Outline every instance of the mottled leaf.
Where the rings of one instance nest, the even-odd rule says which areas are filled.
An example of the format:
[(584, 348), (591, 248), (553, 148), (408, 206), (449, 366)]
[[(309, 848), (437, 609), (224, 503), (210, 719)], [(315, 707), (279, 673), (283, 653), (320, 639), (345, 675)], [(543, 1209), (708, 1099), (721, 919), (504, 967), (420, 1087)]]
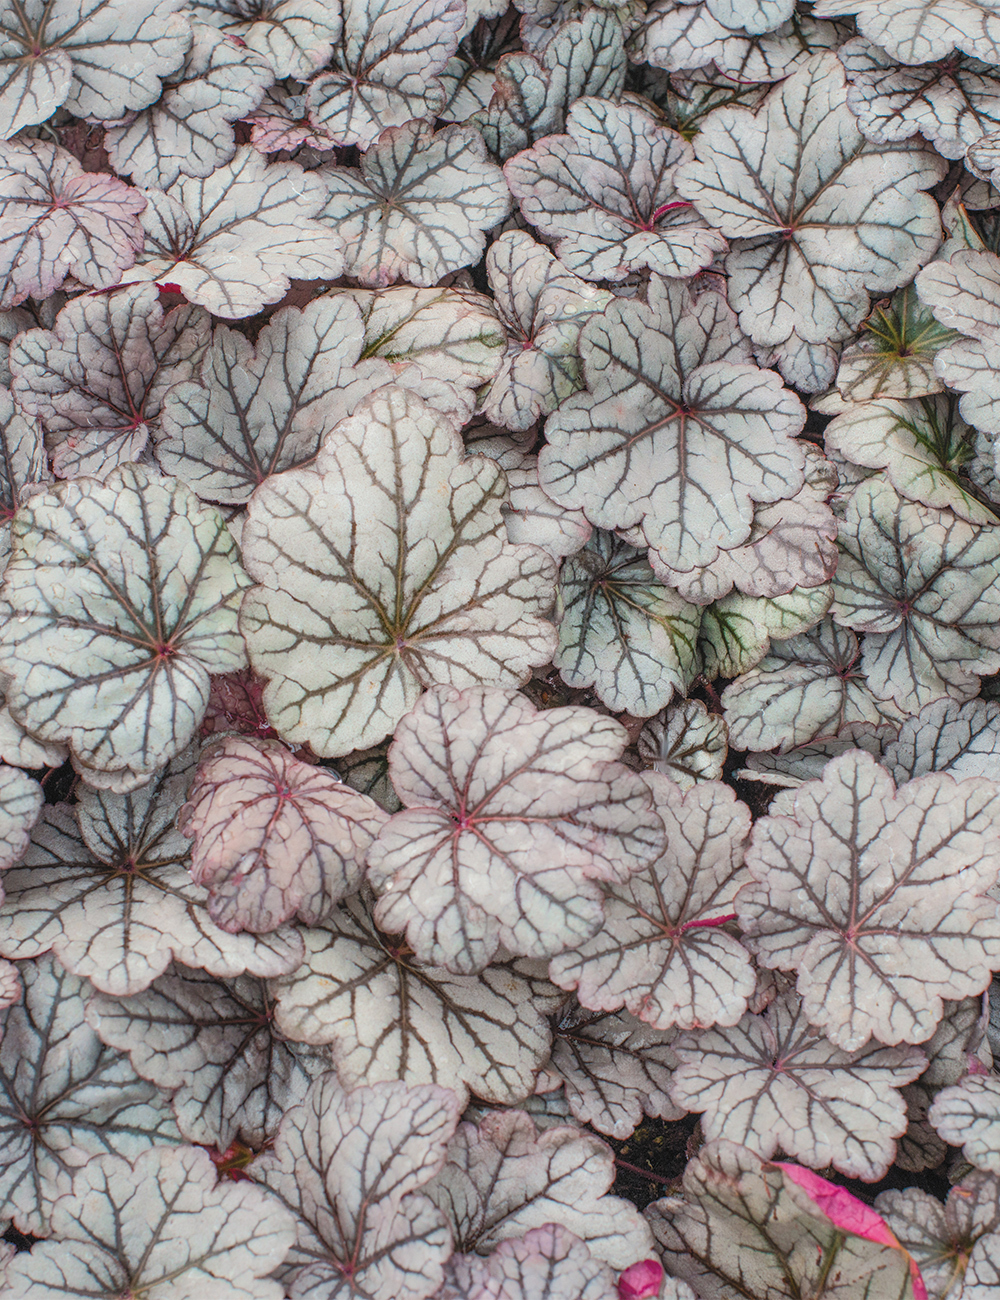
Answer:
[(320, 218), (327, 198), (326, 188), (317, 176), (288, 161), (269, 164), (252, 146), (241, 146), (230, 161), (215, 169), (206, 179), (182, 176), (165, 190), (149, 190), (143, 220), (145, 244), (133, 274), (164, 284), (176, 285), (186, 298), (227, 319), (247, 317), (286, 295), (292, 277), (305, 280), (337, 277), (344, 268), (344, 238)]
[(55, 473), (62, 478), (90, 474), (102, 479), (121, 464), (140, 459), (147, 443), (149, 426), (158, 422), (167, 389), (193, 376), (209, 341), (210, 317), (199, 307), (180, 306), (164, 314), (154, 285), (140, 284), (97, 295), (82, 295), (70, 301), (59, 314), (52, 330), (32, 329), (18, 335), (11, 348), (12, 390), (21, 409), (39, 418), (43, 426)]
[(73, 1300), (116, 1300), (127, 1295), (154, 1295), (160, 1300), (279, 1300), (283, 1290), (278, 1282), (264, 1280), (282, 1261), (294, 1238), (294, 1220), (271, 1194), (247, 1182), (217, 1181), (208, 1152), (188, 1146), (173, 1150), (160, 1147), (128, 1159), (115, 1155), (98, 1156), (75, 1174), (72, 1188), (57, 1200), (51, 1219), (52, 1239), (17, 1257), (8, 1270), (8, 1294), (12, 1300), (35, 1300), (40, 1296)]
[(0, 1211), (24, 1233), (49, 1235), (52, 1206), (59, 1195), (69, 1190), (74, 1172), (107, 1151), (131, 1158), (151, 1146), (181, 1141), (166, 1099), (155, 1087), (139, 1078), (123, 1055), (105, 1046), (84, 1020), (85, 1001), (92, 990), (86, 982), (64, 971), (51, 957), (43, 956), (34, 962), (23, 962), (18, 969), (25, 985), (3, 1017), (0, 1051)]
[(132, 267), (143, 244), (143, 229), (138, 216), (147, 206), (145, 197), (111, 175), (86, 172), (71, 154), (46, 140), (0, 143), (0, 308), (9, 308), (30, 296), (42, 299), (60, 288), (70, 274), (82, 285), (102, 288), (117, 284), (123, 272)]
[(190, 843), (172, 826), (193, 772), (194, 755), (183, 753), (141, 790), (125, 796), (84, 790), (74, 811), (63, 805), (51, 806), (36, 829), (23, 865), (5, 873), (6, 900), (0, 916), (0, 952), (11, 958), (35, 957), (52, 950), (61, 964), (117, 998), (141, 991), (165, 971), (172, 957), (222, 978), (248, 973), (273, 977), (294, 968), (302, 958), (302, 940), (296, 931), (284, 930), (268, 936), (228, 935), (212, 923), (207, 912), (207, 892), (192, 883), (185, 863)]
[(503, 171), (525, 217), (548, 239), (555, 240), (555, 253), (570, 270), (586, 279), (620, 281), (633, 271), (646, 268), (662, 275), (685, 278), (705, 268), (726, 246), (725, 240), (703, 222), (675, 188), (676, 169), (693, 158), (693, 150), (680, 136), (631, 103), (615, 104), (609, 100), (587, 97), (574, 103), (566, 118), (567, 135), (552, 135), (508, 161)]
[(648, 302), (617, 300), (601, 315), (590, 318), (581, 330), (580, 349), (588, 391), (569, 396), (546, 422), (546, 444), (539, 456), (539, 481), (546, 492), (563, 505), (582, 509), (597, 527), (626, 530), (631, 544), (654, 549), (664, 564), (681, 571), (713, 561), (720, 549), (743, 543), (751, 533), (753, 502), (778, 500), (793, 495), (803, 484), (804, 453), (793, 439), (803, 425), (804, 411), (795, 395), (783, 388), (777, 374), (751, 366), (749, 350), (722, 295), (708, 289), (695, 298), (685, 286), (655, 276), (648, 287)]
[(370, 400), (328, 434), (314, 466), (270, 478), (255, 494), (244, 531), (244, 560), (260, 584), (243, 601), (242, 626), (253, 668), (269, 679), (263, 695), (269, 718), (285, 741), (310, 743), (315, 753), (334, 757), (382, 740), (432, 682), (505, 684), (525, 682), (532, 668), (549, 660), (555, 633), (544, 617), (552, 601), (555, 563), (540, 549), (506, 544), (499, 504), (506, 490), (501, 470), (483, 457), (467, 457), (455, 429), (413, 395), (394, 389)]
[(447, 1164), (426, 1190), (444, 1212), (452, 1228), (456, 1250), (486, 1255), (503, 1240), (524, 1236), (525, 1231), (551, 1223), (559, 1224), (586, 1242), (593, 1256), (621, 1269), (650, 1252), (651, 1237), (644, 1219), (627, 1201), (606, 1194), (615, 1179), (612, 1150), (599, 1139), (571, 1126), (558, 1126), (539, 1133), (529, 1116), (517, 1110), (490, 1114), (478, 1124), (462, 1122), (449, 1147)]
[(709, 711), (700, 700), (681, 700), (645, 724), (638, 738), (637, 747), (640, 758), (655, 771), (668, 777), (683, 790), (691, 789), (698, 781), (720, 779), (728, 751), (728, 726), (722, 717)]
[(236, 626), (238, 593), (249, 582), (235, 560), (236, 548), (218, 511), (203, 504), (178, 480), (161, 479), (137, 464), (114, 471), (104, 483), (88, 478), (71, 480), (34, 496), (18, 511), (13, 524), (13, 552), (4, 576), (3, 595), (16, 614), (0, 628), (0, 670), (11, 679), (4, 689), (13, 717), (41, 741), (66, 741), (79, 771), (93, 784), (121, 791), (137, 787), (190, 742), (206, 709), (210, 673), (239, 668), (245, 654)]
[(374, 918), (386, 931), (403, 932), (418, 958), (466, 974), (485, 968), (501, 945), (514, 955), (549, 956), (576, 945), (595, 933), (603, 921), (601, 882), (621, 883), (647, 863), (665, 846), (663, 828), (642, 778), (618, 763), (628, 737), (614, 720), (578, 706), (539, 711), (516, 690), (434, 687), (398, 725), (389, 761), (393, 784), (406, 808), (386, 822), (367, 857), (368, 880), (380, 897)]
[(342, 1300), (362, 1296), (375, 1300), (424, 1300), (436, 1290), (452, 1245), (445, 1218), (422, 1191), (444, 1163), (446, 1146), (459, 1118), (455, 1096), (444, 1089), (428, 1085), (410, 1088), (399, 1082), (380, 1083), (345, 1093), (331, 1073), (314, 1082), (304, 1101), (287, 1113), (272, 1150), (253, 1163), (252, 1176), (278, 1196), (296, 1217), (296, 1238), (284, 1268), (293, 1296)]
[(995, 784), (975, 777), (959, 783), (946, 774), (931, 774), (895, 789), (887, 773), (868, 755), (854, 750), (828, 763), (822, 779), (776, 796), (769, 816), (756, 822), (745, 863), (754, 881), (739, 892), (735, 909), (747, 945), (764, 968), (796, 971), (805, 1015), (839, 1047), (853, 1052), (873, 1036), (888, 1045), (929, 1040), (943, 1013), (943, 1001), (981, 992), (1000, 953), (1000, 923), (986, 891), (995, 884), (1000, 863), (996, 835), (1000, 791)]
[(328, 165), (313, 174), (325, 185), (328, 196), (323, 213), (326, 222), (346, 244), (346, 273), (368, 285), (385, 286), (403, 278), (419, 286), (434, 286), (445, 274), (478, 262), (485, 245), (485, 231), (498, 224), (510, 211), (511, 200), (499, 168), (487, 159), (483, 138), (471, 127), (451, 126), (435, 133), (431, 123), (419, 119), (386, 130), (362, 157), (360, 170)]

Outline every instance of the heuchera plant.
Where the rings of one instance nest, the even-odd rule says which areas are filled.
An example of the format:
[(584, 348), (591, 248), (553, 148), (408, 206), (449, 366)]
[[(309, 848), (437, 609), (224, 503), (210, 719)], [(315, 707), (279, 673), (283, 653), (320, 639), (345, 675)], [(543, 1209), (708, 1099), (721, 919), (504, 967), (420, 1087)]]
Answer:
[(1000, 1283), (1000, 993), (1000, 758), (1000, 0), (142, 0), (139, 0), (0, 1), (0, 1296), (34, 1300), (997, 1300)]

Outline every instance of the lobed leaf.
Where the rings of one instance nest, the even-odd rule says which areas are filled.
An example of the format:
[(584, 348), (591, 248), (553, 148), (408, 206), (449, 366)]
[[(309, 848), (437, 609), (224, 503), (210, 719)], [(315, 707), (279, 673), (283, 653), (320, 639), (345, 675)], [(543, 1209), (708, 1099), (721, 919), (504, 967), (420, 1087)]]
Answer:
[(994, 0), (849, 0), (820, 0), (813, 11), (820, 17), (855, 15), (861, 32), (872, 42), (880, 46), (901, 63), (922, 64), (945, 58), (956, 50), (982, 58), (985, 54), (994, 62), (1000, 62), (1000, 13)]
[(269, 62), (278, 78), (307, 78), (328, 60), (343, 28), (343, 12), (340, 4), (330, 4), (322, 0), (260, 0), (249, 6), (241, 0), (189, 0), (192, 14), (198, 21), (213, 25), (243, 41), (250, 50)]
[(636, 747), (640, 758), (656, 772), (668, 777), (683, 790), (689, 790), (699, 781), (720, 779), (728, 751), (728, 727), (722, 717), (709, 711), (699, 699), (680, 700), (646, 723), (639, 734)]

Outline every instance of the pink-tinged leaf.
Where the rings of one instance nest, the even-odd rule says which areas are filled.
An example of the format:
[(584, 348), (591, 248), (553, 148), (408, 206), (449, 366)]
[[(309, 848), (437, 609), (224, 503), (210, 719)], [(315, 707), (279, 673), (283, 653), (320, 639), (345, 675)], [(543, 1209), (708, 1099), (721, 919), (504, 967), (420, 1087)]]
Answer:
[[(881, 1215), (845, 1189), (830, 1182), (813, 1171), (791, 1163), (774, 1162), (794, 1184), (802, 1188), (838, 1229), (876, 1243), (906, 1251)], [(927, 1292), (917, 1265), (911, 1256), (909, 1265), (915, 1300), (927, 1300)]]
[(263, 704), (263, 682), (247, 668), (232, 673), (212, 675), (208, 705), (200, 733), (202, 740), (218, 734), (233, 732), (262, 739), (277, 739), (277, 734), (270, 725)]
[(208, 749), (199, 766), (189, 796), (178, 817), (178, 828), (193, 839), (191, 872), (195, 883), (209, 887), (209, 914), (225, 931), (269, 932), (296, 915), (310, 926), (329, 915), (339, 901), (362, 885), (364, 856), (387, 817), (372, 799), (345, 786), (330, 772), (297, 759), (277, 741), (229, 737)]
[(651, 1300), (658, 1295), (664, 1276), (664, 1269), (657, 1259), (645, 1259), (631, 1266), (622, 1273), (618, 1281), (618, 1292), (619, 1300)]
[(85, 286), (108, 287), (117, 284), (123, 272), (133, 265), (143, 244), (142, 226), (137, 216), (146, 208), (146, 198), (113, 176), (86, 172), (70, 153), (45, 140), (10, 141), (0, 144), (0, 307), (6, 309), (31, 297), (43, 299), (61, 287), (69, 274)]

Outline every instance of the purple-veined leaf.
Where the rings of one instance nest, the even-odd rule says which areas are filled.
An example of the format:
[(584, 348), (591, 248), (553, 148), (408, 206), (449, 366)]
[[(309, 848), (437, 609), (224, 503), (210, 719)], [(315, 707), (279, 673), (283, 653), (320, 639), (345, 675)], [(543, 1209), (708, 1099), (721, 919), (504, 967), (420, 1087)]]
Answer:
[(568, 272), (564, 265), (525, 231), (507, 231), (488, 248), (485, 265), (500, 317), (508, 333), (507, 354), (481, 408), (488, 419), (516, 431), (527, 430), (537, 419), (555, 409), (564, 398), (583, 387), (582, 368), (578, 353), (579, 333), (584, 320), (607, 307), (612, 296)]
[(993, 129), (969, 145), (966, 154), (967, 169), (984, 181), (990, 182), (994, 172), (1000, 169), (1000, 130)]
[(774, 373), (751, 365), (749, 347), (736, 328), (735, 318), (720, 294), (709, 289), (695, 298), (687, 286), (655, 276), (648, 287), (648, 302), (619, 300), (584, 324), (579, 341), (588, 391), (569, 396), (546, 421), (546, 444), (539, 456), (539, 481), (546, 492), (563, 505), (583, 509), (592, 523), (602, 528), (627, 530), (631, 544), (651, 547), (669, 567), (684, 570), (712, 562), (720, 549), (740, 544), (750, 536), (754, 501), (775, 501), (795, 494), (804, 482), (804, 453), (793, 437), (803, 428), (805, 409)]
[(787, 594), (775, 597), (748, 597), (736, 591), (709, 606), (704, 610), (699, 638), (700, 673), (710, 681), (719, 676), (733, 678), (748, 672), (759, 664), (768, 652), (773, 641), (783, 641), (807, 631), (818, 623), (830, 607), (834, 595), (831, 585), (795, 589)]
[(583, 18), (592, 8), (609, 11), (621, 25), (627, 36), (641, 19), (644, 0), (518, 0), (513, 7), (521, 13), (520, 31), (525, 48), (540, 54), (555, 37), (559, 29), (568, 22)]
[(402, 805), (392, 785), (388, 770), (388, 741), (367, 749), (355, 751), (337, 760), (337, 772), (345, 784), (372, 798), (382, 808), (390, 814), (399, 811)]
[[(977, 1291), (979, 1269), (997, 1249), (1000, 1226), (1000, 1184), (995, 1176), (973, 1171), (951, 1188), (944, 1203), (917, 1187), (880, 1192), (874, 1206), (919, 1266), (930, 1300), (944, 1300), (949, 1295), (960, 1296), (967, 1300), (989, 1300), (989, 1291)], [(1000, 1281), (994, 1265), (993, 1283)]]
[(722, 782), (701, 782), (684, 793), (666, 777), (648, 773), (645, 778), (666, 831), (667, 846), (662, 856), (624, 882), (605, 886), (604, 923), (595, 935), (550, 961), (549, 976), (561, 987), (574, 990), (583, 1007), (608, 1012), (622, 1007), (657, 1029), (737, 1023), (744, 1012), (756, 981), (747, 951), (723, 926), (734, 919), (736, 890), (750, 879), (742, 865), (744, 847), (750, 828), (750, 812)]
[(757, 666), (727, 687), (721, 696), (732, 743), (736, 749), (756, 751), (778, 749), (783, 753), (812, 742), (836, 736), (844, 727), (858, 723), (897, 724), (903, 715), (891, 704), (878, 700), (869, 689), (860, 670), (861, 653), (856, 635), (826, 618), (810, 631), (777, 644)]
[(275, 1134), (284, 1111), (302, 1100), (312, 1080), (329, 1068), (329, 1052), (288, 1042), (274, 1027), (273, 999), (265, 982), (244, 974), (228, 981), (215, 978), (205, 972), (175, 964), (143, 991), (124, 998), (98, 993), (88, 1003), (86, 1020), (108, 1046), (128, 1055), (137, 1074), (171, 1094), (171, 1104), (184, 1139), (224, 1151), (237, 1139), (257, 1149)]
[(881, 144), (903, 140), (920, 132), (945, 158), (961, 159), (969, 146), (1000, 127), (1000, 83), (989, 63), (955, 54), (940, 63), (923, 63), (918, 67), (904, 66), (880, 48), (859, 36), (847, 43), (837, 52), (849, 79), (848, 106), (857, 115), (859, 127), (866, 137)]
[(928, 702), (940, 697), (969, 698), (978, 690), (978, 678), (1000, 669), (1000, 590), (996, 582), (996, 567), (1000, 554), (1000, 526), (970, 524), (951, 513), (904, 500), (886, 481), (875, 479), (862, 483), (853, 493), (841, 529), (841, 558), (834, 581), (833, 618), (839, 625), (867, 633), (862, 652), (862, 669), (872, 694), (906, 712), (914, 712)]
[(482, 1265), (482, 1281), (477, 1281), (467, 1295), (467, 1300), (619, 1300), (619, 1292), (612, 1269), (592, 1256), (587, 1246), (564, 1227), (554, 1223), (531, 1229), (521, 1238), (502, 1241)]
[(1000, 704), (991, 700), (975, 700), (962, 703), (952, 700), (938, 700), (924, 706), (917, 715), (905, 720), (894, 743), (886, 747), (883, 763), (898, 784), (933, 771), (947, 771), (957, 780), (979, 775), (1000, 782)]
[(720, 779), (728, 751), (728, 726), (722, 717), (709, 711), (700, 700), (680, 700), (646, 723), (638, 737), (637, 746), (639, 757), (656, 772), (668, 777), (683, 790), (690, 790), (697, 782)]
[(129, 1159), (108, 1154), (91, 1160), (75, 1174), (72, 1187), (54, 1205), (51, 1223), (53, 1239), (16, 1258), (7, 1273), (10, 1300), (33, 1300), (44, 1295), (56, 1300), (117, 1300), (128, 1295), (155, 1295), (160, 1300), (281, 1300), (281, 1284), (266, 1277), (281, 1263), (294, 1239), (294, 1220), (273, 1195), (247, 1182), (217, 1181), (209, 1153), (194, 1147), (158, 1148)]
[(296, 150), (304, 146), (319, 151), (332, 151), (336, 142), (309, 120), (305, 94), (289, 94), (280, 83), (268, 89), (257, 108), (243, 119), (251, 128), (250, 140), (254, 148), (265, 154)]
[(485, 968), (501, 945), (514, 955), (548, 956), (578, 944), (599, 929), (603, 914), (600, 882), (622, 883), (664, 849), (664, 831), (643, 778), (617, 762), (626, 744), (625, 729), (611, 719), (577, 706), (539, 711), (516, 690), (439, 687), (429, 690), (397, 727), (389, 761), (393, 785), (406, 807), (383, 826), (367, 857), (368, 880), (380, 897), (374, 914), (378, 924), (390, 932), (404, 933), (417, 957), (466, 975)]
[(178, 829), (193, 839), (191, 873), (196, 883), (209, 889), (209, 915), (226, 931), (271, 931), (295, 916), (310, 926), (329, 915), (342, 898), (357, 891), (364, 878), (363, 858), (387, 816), (373, 800), (345, 786), (331, 772), (298, 759), (276, 741), (228, 737), (203, 753), (186, 802), (178, 814)]
[(325, 0), (243, 0), (191, 0), (191, 16), (201, 22), (213, 25), (239, 38), (256, 54), (269, 62), (278, 78), (306, 79), (327, 61), (343, 29), (343, 11), (340, 3), (329, 3)]
[(11, 547), (10, 524), (20, 505), (35, 490), (35, 485), (51, 482), (40, 428), (36, 420), (25, 416), (15, 403), (8, 388), (0, 384), (0, 576), (8, 562)]
[(459, 1119), (455, 1095), (431, 1084), (409, 1088), (401, 1082), (379, 1083), (345, 1093), (333, 1074), (326, 1074), (312, 1085), (305, 1099), (286, 1114), (273, 1147), (251, 1165), (251, 1176), (275, 1193), (296, 1217), (296, 1238), (283, 1269), (292, 1296), (342, 1300), (362, 1296), (375, 1300), (425, 1300), (437, 1289), (451, 1248), (451, 1237), (445, 1217), (425, 1194), (426, 1185), (443, 1166), (447, 1144)]
[(460, 0), (343, 0), (344, 25), (340, 39), (334, 48), (330, 69), (319, 74), (309, 85), (307, 100), (312, 121), (341, 145), (355, 144), (367, 150), (387, 128), (400, 126), (412, 119), (434, 119), (444, 104), (444, 89), (437, 75), (455, 52), (466, 11)]
[(165, 314), (153, 285), (137, 284), (107, 293), (78, 296), (61, 310), (51, 330), (31, 329), (19, 335), (11, 346), (12, 389), (20, 409), (40, 419), (55, 472), (61, 479), (89, 474), (102, 479), (120, 465), (140, 459), (147, 445), (149, 424), (158, 420), (168, 388), (192, 377), (208, 344), (211, 321), (207, 313), (198, 307), (180, 306)]
[(32, 0), (8, 7), (0, 21), (0, 132), (5, 140), (23, 127), (44, 121), (61, 105), (79, 116), (113, 119), (130, 109), (142, 109), (155, 101), (161, 92), (160, 80), (179, 67), (190, 38), (187, 21), (175, 11), (181, 7), (176, 0), (77, 0), (58, 6)]
[(591, 537), (593, 529), (582, 512), (559, 505), (543, 491), (538, 482), (537, 457), (526, 454), (515, 448), (510, 448), (497, 458), (505, 472), (508, 481), (509, 499), (501, 508), (506, 525), (508, 540), (515, 544), (530, 544), (542, 547), (556, 560), (578, 553)]
[[(868, 309), (867, 290), (886, 291), (907, 283), (933, 253), (939, 241), (939, 215), (934, 199), (923, 193), (944, 177), (944, 162), (912, 141), (879, 145), (865, 141), (849, 108), (843, 67), (831, 53), (816, 56), (773, 90), (755, 113), (740, 107), (721, 107), (706, 119), (695, 145), (697, 160), (680, 168), (675, 181), (681, 196), (692, 201), (705, 220), (733, 242), (725, 261), (730, 297), (739, 304), (741, 327), (757, 343), (775, 349), (796, 338), (808, 344), (832, 344), (853, 334)], [(875, 194), (866, 179), (874, 173), (880, 178)]]
[(545, 1016), (565, 1000), (561, 991), (510, 961), (497, 962), (476, 975), (462, 976), (418, 963), (401, 938), (383, 934), (371, 921), (364, 898), (350, 898), (319, 928), (304, 932), (306, 955), (302, 967), (273, 982), (278, 1029), (290, 1039), (313, 1044), (330, 1044), (339, 1078), (345, 1088), (397, 1079), (411, 1085), (432, 1083), (451, 1089), (464, 1107), (470, 1092), (490, 1102), (507, 1105), (523, 1101), (532, 1091), (537, 1070), (549, 1052), (552, 1036)]
[(585, 1242), (593, 1256), (619, 1270), (650, 1253), (651, 1237), (643, 1217), (627, 1201), (606, 1194), (614, 1181), (613, 1151), (599, 1139), (572, 1126), (559, 1126), (539, 1132), (527, 1113), (514, 1110), (490, 1114), (478, 1124), (462, 1122), (449, 1147), (447, 1164), (426, 1189), (453, 1227), (455, 1250), (486, 1255), (503, 1240), (520, 1237), (528, 1230), (555, 1222)]
[(236, 623), (240, 591), (249, 581), (236, 562), (236, 548), (219, 511), (200, 502), (180, 481), (160, 478), (138, 464), (115, 470), (104, 483), (88, 478), (70, 480), (34, 496), (20, 508), (13, 522), (13, 552), (4, 575), (3, 596), (15, 613), (0, 629), (0, 670), (11, 679), (4, 687), (13, 718), (40, 741), (66, 743), (81, 774), (92, 784), (122, 792), (140, 785), (190, 742), (206, 709), (210, 673), (240, 668), (246, 660)]
[(1000, 1174), (1000, 1079), (995, 1075), (967, 1075), (960, 1082), (940, 1090), (928, 1112), (928, 1119), (941, 1137), (950, 1145), (961, 1146), (964, 1158), (981, 1170), (993, 1174)]
[(590, 1012), (573, 1004), (559, 1016), (554, 1032), (552, 1057), (546, 1069), (565, 1085), (565, 1097), (574, 1118), (617, 1140), (629, 1137), (645, 1115), (674, 1121), (685, 1113), (673, 1105), (666, 1090), (677, 1061), (671, 1046), (675, 1033), (655, 1030), (623, 1011), (608, 1013)]
[(863, 35), (902, 64), (922, 64), (945, 58), (957, 50), (995, 63), (1000, 62), (1000, 9), (995, 0), (820, 0), (813, 9), (816, 16), (832, 18), (854, 16)]
[(437, 118), (445, 123), (464, 122), (475, 113), (487, 110), (493, 95), (498, 61), (504, 54), (520, 50), (519, 17), (516, 10), (504, 8), (503, 0), (486, 0), (485, 5), (467, 4), (465, 22), (456, 52), (448, 61), (438, 76), (444, 91), (445, 101)]
[(0, 1009), (5, 1009), (20, 1001), (23, 996), (23, 986), (17, 966), (13, 963), (0, 958)]
[[(70, 756), (65, 746), (56, 743), (39, 741), (27, 733), (21, 725), (15, 721), (7, 707), (2, 679), (0, 679), (0, 762), (20, 768), (60, 767)], [(10, 617), (10, 609), (0, 601), (0, 620)]]
[[(914, 1290), (910, 1256), (891, 1234), (882, 1220), (859, 1201), (854, 1203), (883, 1229), (872, 1241), (843, 1227), (797, 1184), (796, 1177), (808, 1173), (794, 1165), (770, 1164), (745, 1148), (724, 1139), (707, 1143), (687, 1166), (681, 1191), (654, 1203), (647, 1212), (666, 1268), (695, 1287), (701, 1300), (775, 1300), (806, 1296), (821, 1300), (926, 1300), (926, 1292)], [(849, 1194), (827, 1183), (825, 1188), (852, 1201)]]
[(233, 157), (236, 148), (232, 123), (255, 110), (275, 75), (267, 59), (212, 27), (199, 22), (194, 26), (192, 43), (181, 66), (166, 79), (160, 101), (105, 129), (104, 144), (116, 173), (132, 177), (138, 183), (165, 188), (182, 176), (206, 176)]
[(151, 1146), (180, 1142), (166, 1097), (135, 1073), (125, 1056), (104, 1045), (84, 1020), (84, 1005), (91, 990), (87, 982), (63, 970), (50, 956), (19, 964), (24, 989), (3, 1016), (0, 1049), (0, 1212), (23, 1232), (48, 1236), (53, 1202), (70, 1189), (73, 1172), (107, 1151), (131, 1158)]
[(482, 136), (470, 126), (451, 126), (435, 133), (431, 122), (417, 120), (386, 129), (361, 159), (360, 169), (326, 165), (312, 174), (325, 185), (328, 196), (323, 212), (324, 222), (346, 242), (346, 273), (367, 285), (383, 287), (403, 278), (418, 286), (432, 287), (446, 274), (478, 262), (486, 243), (485, 231), (498, 224), (510, 211), (511, 199), (499, 167), (488, 159)]
[(555, 252), (564, 265), (585, 279), (621, 281), (634, 271), (647, 268), (656, 273), (674, 277), (692, 276), (706, 267), (727, 247), (725, 240), (707, 226), (675, 187), (676, 168), (693, 160), (693, 151), (683, 138), (634, 105), (587, 96), (575, 102), (566, 119), (567, 134), (550, 136), (506, 162), (504, 173), (523, 214), (547, 239), (555, 240)]
[(59, 289), (70, 274), (82, 285), (105, 288), (118, 283), (123, 272), (132, 267), (143, 244), (143, 228), (138, 216), (147, 206), (145, 197), (113, 176), (86, 172), (71, 153), (45, 140), (8, 141), (0, 145), (0, 308), (8, 308), (31, 296), (42, 299)]
[(269, 679), (263, 695), (269, 719), (286, 742), (308, 742), (318, 755), (337, 756), (381, 741), (431, 683), (518, 685), (550, 658), (556, 633), (545, 617), (552, 600), (556, 564), (539, 548), (507, 544), (499, 504), (505, 493), (502, 471), (485, 457), (468, 457), (453, 426), (410, 392), (391, 388), (367, 402), (328, 433), (315, 465), (273, 477), (256, 490), (243, 535), (244, 563), (260, 584), (244, 600), (241, 622), (253, 668)]
[(138, 993), (164, 972), (173, 957), (223, 978), (247, 973), (267, 977), (286, 973), (300, 962), (303, 949), (300, 934), (288, 929), (267, 936), (229, 935), (214, 925), (207, 912), (207, 892), (192, 883), (187, 867), (189, 843), (173, 826), (195, 766), (195, 754), (184, 752), (140, 790), (125, 796), (83, 789), (74, 810), (60, 804), (48, 809), (35, 830), (24, 864), (5, 873), (6, 900), (0, 916), (0, 951), (9, 958), (28, 958), (52, 951), (63, 966), (116, 997)]
[(889, 724), (878, 725), (863, 722), (846, 724), (835, 736), (795, 747), (784, 754), (779, 750), (749, 754), (746, 768), (735, 774), (740, 778), (786, 788), (797, 788), (807, 781), (820, 779), (828, 762), (850, 750), (860, 749), (873, 755), (876, 760), (882, 764), (884, 750), (897, 734), (897, 727)]
[(292, 277), (305, 280), (337, 277), (344, 268), (344, 239), (326, 222), (319, 220), (326, 202), (326, 188), (317, 176), (290, 162), (268, 163), (252, 146), (240, 146), (232, 159), (204, 178), (181, 176), (165, 190), (147, 190), (143, 223), (146, 241), (132, 275), (164, 284), (176, 285), (186, 298), (229, 320), (249, 316), (286, 295)]
[(543, 137), (565, 130), (566, 117), (575, 101), (586, 95), (616, 101), (625, 85), (626, 63), (622, 28), (614, 11), (606, 8), (587, 8), (577, 17), (556, 27), (552, 36), (537, 52), (508, 53), (498, 62), (485, 109), (476, 113), (471, 122), (481, 130), (491, 153), (503, 162)]
[(166, 472), (179, 476), (202, 497), (227, 504), (243, 504), (265, 478), (314, 459), (324, 433), (372, 391), (395, 378), (389, 363), (378, 359), (362, 359), (364, 341), (359, 309), (344, 295), (322, 295), (303, 308), (287, 307), (273, 314), (253, 345), (240, 331), (218, 325), (198, 378), (176, 384), (166, 398), (156, 446), (157, 458)]
[(852, 1052), (873, 1037), (888, 1045), (929, 1040), (943, 1014), (943, 1001), (981, 992), (1000, 953), (1000, 921), (986, 891), (996, 883), (1000, 854), (995, 845), (1000, 796), (997, 784), (976, 777), (957, 783), (947, 774), (933, 773), (895, 789), (889, 775), (867, 754), (855, 750), (829, 762), (821, 780), (777, 795), (769, 816), (757, 821), (745, 862), (754, 882), (740, 890), (735, 907), (745, 942), (763, 967), (797, 971), (805, 1015), (839, 1047)]
[(636, 717), (648, 717), (666, 707), (675, 693), (684, 695), (692, 682), (702, 611), (657, 580), (645, 554), (608, 532), (596, 530), (584, 547), (562, 562), (557, 599), (559, 643), (553, 662), (568, 685), (577, 688), (592, 687), (600, 700), (615, 712), (626, 711)]
[[(983, 248), (955, 250), (950, 261), (937, 260), (921, 271), (917, 281), (918, 294), (940, 323), (964, 336), (940, 351), (935, 358), (935, 370), (944, 383), (962, 393), (961, 413), (968, 422), (990, 434), (1000, 433), (1000, 387), (995, 376), (1000, 362), (1000, 258), (993, 252)], [(1000, 36), (1000, 15), (998, 11), (998, 40)]]
[(748, 1013), (735, 1025), (682, 1034), (672, 1044), (679, 1063), (670, 1081), (670, 1099), (683, 1110), (702, 1112), (701, 1126), (707, 1140), (726, 1138), (769, 1160), (778, 1150), (817, 1169), (832, 1166), (850, 1177), (876, 1181), (885, 1176), (896, 1155), (895, 1140), (907, 1129), (906, 1105), (899, 1088), (915, 1079), (926, 1067), (926, 1057), (916, 1047), (886, 1047), (875, 1042), (851, 1052), (836, 1048), (823, 1033), (808, 1024), (799, 997), (789, 992), (772, 1001), (760, 1015)]
[[(28, 773), (0, 762), (0, 870), (8, 868), (17, 863), (23, 857), (29, 843), (31, 830), (37, 821), (42, 809), (44, 798), (41, 787)], [(0, 878), (0, 898), (2, 898), (2, 878)]]

